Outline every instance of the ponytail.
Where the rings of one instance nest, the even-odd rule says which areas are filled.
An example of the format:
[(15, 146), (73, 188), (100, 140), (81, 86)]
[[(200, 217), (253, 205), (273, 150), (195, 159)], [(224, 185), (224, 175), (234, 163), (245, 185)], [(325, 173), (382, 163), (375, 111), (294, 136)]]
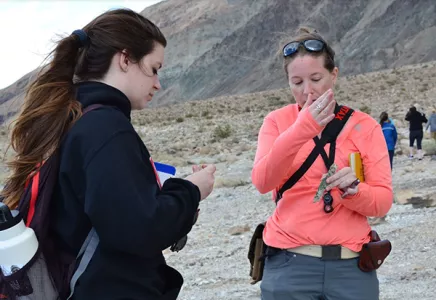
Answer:
[(37, 165), (46, 159), (59, 147), (62, 136), (65, 132), (81, 115), (81, 104), (75, 100), (73, 81), (75, 66), (80, 47), (84, 45), (84, 37), (77, 34), (73, 34), (59, 41), (55, 49), (48, 57), (54, 56), (51, 62), (42, 69), (35, 80), (28, 88), (22, 110), (15, 122), (11, 135), (10, 145), (15, 152), (15, 156), (6, 163), (12, 172), (6, 182), (2, 194), (4, 198), (3, 202), (11, 208), (16, 208), (24, 190), (26, 181), (31, 173), (35, 171)]
[(153, 23), (140, 14), (129, 9), (115, 9), (106, 12), (97, 17), (85, 26), (83, 30), (76, 30), (71, 35), (60, 40), (52, 53), (52, 60), (50, 64), (45, 66), (28, 89), (22, 110), (15, 123), (11, 137), (11, 145), (15, 152), (15, 157), (7, 163), (12, 173), (5, 184), (2, 194), (4, 203), (11, 208), (16, 208), (23, 193), (28, 176), (36, 170), (38, 165), (50, 156), (59, 146), (62, 136), (81, 115), (81, 104), (75, 100), (73, 80), (77, 79), (82, 81), (103, 79), (110, 67), (113, 58), (116, 53), (127, 50), (132, 61), (138, 62), (146, 55), (150, 54), (158, 43), (165, 47), (167, 43), (166, 39), (158, 27)]

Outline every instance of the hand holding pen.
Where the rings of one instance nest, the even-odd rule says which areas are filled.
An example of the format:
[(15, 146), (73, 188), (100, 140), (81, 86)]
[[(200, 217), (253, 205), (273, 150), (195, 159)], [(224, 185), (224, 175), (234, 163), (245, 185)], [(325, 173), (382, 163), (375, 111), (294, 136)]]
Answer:
[(355, 195), (358, 191), (358, 185), (360, 184), (360, 180), (356, 178), (354, 171), (349, 167), (345, 167), (337, 172), (326, 180), (328, 185), (326, 188), (326, 191), (329, 191), (336, 187), (344, 193), (340, 196), (343, 198), (348, 195)]

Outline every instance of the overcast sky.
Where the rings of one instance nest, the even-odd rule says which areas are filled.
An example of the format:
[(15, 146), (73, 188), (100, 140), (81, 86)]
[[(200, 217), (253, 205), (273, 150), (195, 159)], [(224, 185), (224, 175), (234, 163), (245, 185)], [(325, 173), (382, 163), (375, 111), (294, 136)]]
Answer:
[(161, 0), (105, 0), (87, 1), (73, 0), (69, 1), (63, 0), (58, 1), (52, 0), (41, 1), (31, 0), (0, 0), (0, 89), (5, 88), (19, 79), (24, 75), (38, 67), (53, 47), (53, 42), (57, 34), (70, 34), (73, 30), (81, 28), (99, 14), (109, 9), (120, 7), (126, 7), (139, 12), (145, 8)]

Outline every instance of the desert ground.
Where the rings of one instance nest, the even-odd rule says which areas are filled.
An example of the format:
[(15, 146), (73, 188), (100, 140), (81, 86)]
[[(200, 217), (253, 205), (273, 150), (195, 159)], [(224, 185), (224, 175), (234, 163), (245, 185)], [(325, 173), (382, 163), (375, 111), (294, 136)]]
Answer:
[[(139, 132), (155, 159), (177, 165), (180, 177), (189, 174), (191, 164), (214, 163), (217, 167), (215, 191), (201, 205), (200, 218), (190, 234), (187, 246), (178, 253), (164, 251), (169, 264), (180, 270), (185, 278), (185, 284), (180, 296), (181, 300), (202, 299), (259, 299), (259, 284), (250, 285), (249, 264), (247, 257), (248, 244), (256, 224), (266, 219), (275, 209), (270, 194), (262, 195), (251, 185), (250, 174), (256, 149), (257, 133), (265, 115), (270, 111), (292, 102), (288, 89), (253, 94), (224, 97), (148, 110), (137, 114), (135, 121)], [(383, 222), (372, 226), (382, 237), (392, 242), (393, 250), (378, 272), (382, 300), (411, 299), (435, 299), (433, 290), (436, 285), (436, 258), (432, 248), (436, 246), (436, 160), (436, 143), (429, 139), (429, 133), (425, 134), (424, 147), (426, 154), (422, 161), (408, 158), (408, 123), (403, 119), (411, 104), (418, 104), (419, 109), (429, 116), (431, 107), (436, 105), (435, 64), (429, 63), (380, 72), (359, 75), (341, 79), (335, 91), (337, 101), (368, 113), (376, 119), (383, 110), (387, 111), (397, 127), (399, 140), (394, 160), (393, 181), (396, 202)], [(407, 204), (412, 197), (420, 197), (417, 204)]]
[[(250, 175), (257, 144), (257, 134), (265, 115), (269, 112), (292, 102), (288, 88), (251, 94), (217, 98), (149, 109), (133, 114), (133, 123), (155, 160), (175, 165), (178, 170), (177, 176), (183, 177), (190, 173), (192, 164), (213, 163), (217, 166), (215, 190), (200, 206), (200, 217), (190, 234), (186, 247), (177, 254), (165, 249), (165, 255), (169, 264), (181, 271), (186, 280), (180, 296), (180, 300), (239, 299), (243, 300), (260, 299), (259, 285), (250, 285), (249, 264), (247, 257), (248, 244), (255, 226), (266, 219), (273, 211), (274, 205), (270, 194), (262, 195), (251, 184)], [(415, 103), (428, 117), (432, 106), (436, 106), (436, 63), (427, 63), (397, 69), (359, 75), (340, 79), (335, 89), (335, 97), (338, 103), (345, 104), (368, 113), (376, 119), (383, 110), (387, 111), (394, 121), (399, 133), (399, 140), (394, 161), (393, 182), (396, 201), (385, 220), (373, 226), (383, 238), (391, 240), (393, 251), (378, 272), (382, 300), (413, 299), (435, 299), (434, 292), (436, 285), (436, 256), (433, 249), (436, 245), (436, 167), (436, 144), (426, 132), (424, 144), (425, 156), (421, 161), (407, 158), (408, 140), (408, 125), (404, 117), (410, 105)], [(5, 151), (9, 130), (4, 124), (0, 137), (0, 150)], [(7, 169), (3, 166), (2, 181), (7, 174)], [(417, 199), (414, 204), (410, 204), (413, 197)]]

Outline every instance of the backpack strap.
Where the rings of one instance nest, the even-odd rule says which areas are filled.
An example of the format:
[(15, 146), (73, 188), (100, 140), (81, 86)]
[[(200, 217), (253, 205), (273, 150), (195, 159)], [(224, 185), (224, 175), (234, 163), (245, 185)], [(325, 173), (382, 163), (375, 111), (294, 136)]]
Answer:
[[(279, 190), (276, 197), (276, 205), (282, 197), (284, 192), (296, 184), (307, 171), (317, 158), (319, 154), (321, 154), (328, 170), (333, 163), (335, 155), (336, 139), (339, 134), (350, 117), (354, 110), (346, 106), (340, 106), (336, 105), (335, 110), (335, 117), (325, 128), (322, 133), (321, 139), (314, 137), (315, 146), (309, 155), (300, 167), (286, 182)], [(329, 158), (325, 152), (324, 147), (326, 143), (330, 143)]]
[[(77, 282), (80, 277), (85, 271), (91, 260), (94, 254), (99, 243), (99, 238), (94, 228), (92, 228), (89, 233), (81, 247), (77, 256), (76, 260), (80, 259), (80, 262), (76, 270), (73, 274), (70, 283), (70, 293), (67, 299), (68, 300), (73, 296)], [(82, 116), (91, 111), (105, 106), (101, 104), (93, 104), (86, 107), (82, 112)]]
[[(45, 161), (42, 163), (40, 163), (36, 166), (37, 170), (31, 177), (29, 177), (26, 183), (26, 188), (29, 183), (31, 179), (31, 182), (30, 199), (28, 211), (26, 219), (26, 226), (29, 227), (33, 219), (35, 214), (36, 204), (38, 198), (40, 182), (40, 168), (45, 162)], [(82, 117), (87, 113), (91, 111), (99, 108), (104, 106), (106, 105), (98, 104), (92, 104), (83, 109), (82, 116)]]
[(82, 112), (82, 116), (91, 111), (105, 106), (106, 105), (100, 104), (92, 104), (84, 108)]
[(99, 243), (99, 238), (94, 228), (92, 228), (84, 242), (77, 256), (77, 259), (81, 258), (80, 262), (70, 281), (70, 294), (67, 299), (68, 300), (73, 296), (77, 282), (80, 277), (85, 271), (91, 260), (94, 254)]

